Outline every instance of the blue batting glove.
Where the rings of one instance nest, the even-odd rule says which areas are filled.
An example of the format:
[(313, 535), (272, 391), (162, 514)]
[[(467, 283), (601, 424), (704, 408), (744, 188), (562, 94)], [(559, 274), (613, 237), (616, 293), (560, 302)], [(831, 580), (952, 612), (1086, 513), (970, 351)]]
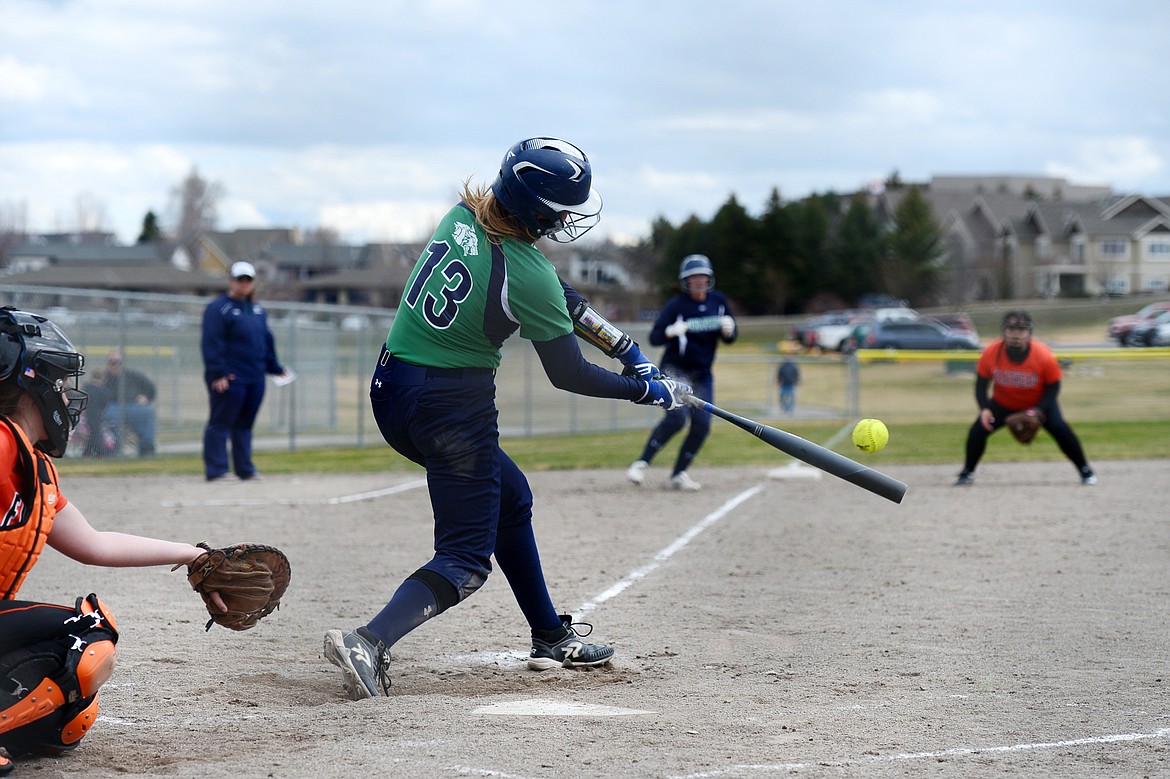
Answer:
[(692, 394), (692, 389), (688, 384), (669, 379), (663, 378), (648, 381), (647, 393), (637, 403), (645, 405), (653, 405), (661, 407), (668, 411), (681, 407), (686, 403), (685, 397)]
[(645, 356), (636, 343), (632, 343), (630, 347), (618, 358), (625, 367), (621, 375), (648, 380), (657, 379), (662, 375), (658, 367)]

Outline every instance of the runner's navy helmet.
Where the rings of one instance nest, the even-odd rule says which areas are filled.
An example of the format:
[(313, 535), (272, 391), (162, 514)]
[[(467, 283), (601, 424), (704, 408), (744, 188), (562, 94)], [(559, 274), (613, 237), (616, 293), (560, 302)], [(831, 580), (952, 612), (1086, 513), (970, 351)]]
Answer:
[(680, 284), (684, 291), (709, 291), (714, 288), (714, 272), (712, 264), (707, 256), (700, 254), (693, 254), (685, 257), (680, 264), (679, 276)]

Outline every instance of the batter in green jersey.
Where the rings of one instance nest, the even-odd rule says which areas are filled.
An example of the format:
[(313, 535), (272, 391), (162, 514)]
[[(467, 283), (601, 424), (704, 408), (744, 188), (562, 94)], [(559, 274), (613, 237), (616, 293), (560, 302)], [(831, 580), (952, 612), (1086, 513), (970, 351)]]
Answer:
[[(462, 201), (443, 218), (413, 270), (371, 382), (371, 407), (383, 437), (398, 453), (425, 467), (434, 518), (434, 556), (400, 583), (389, 602), (364, 626), (325, 633), (324, 656), (343, 671), (346, 688), (354, 699), (389, 694), (390, 647), (415, 628), (467, 598), (483, 584), (495, 564), (507, 579), (533, 637), (527, 667), (537, 670), (605, 665), (614, 657), (611, 645), (585, 643), (571, 615), (559, 613), (548, 592), (532, 527), (532, 493), (522, 472), (500, 447), (494, 378), (503, 342), (514, 332), (531, 341), (553, 386), (575, 393), (677, 408), (690, 388), (664, 377), (630, 338), (594, 311), (576, 291), (562, 283), (535, 243), (542, 237), (557, 241), (574, 241), (600, 220), (601, 199), (591, 186), (591, 167), (583, 151), (568, 142), (551, 138), (531, 138), (510, 147), (490, 188), (463, 187)], [(583, 359), (576, 336), (591, 342), (624, 364), (623, 374), (612, 373)], [(380, 589), (363, 585), (362, 593)]]

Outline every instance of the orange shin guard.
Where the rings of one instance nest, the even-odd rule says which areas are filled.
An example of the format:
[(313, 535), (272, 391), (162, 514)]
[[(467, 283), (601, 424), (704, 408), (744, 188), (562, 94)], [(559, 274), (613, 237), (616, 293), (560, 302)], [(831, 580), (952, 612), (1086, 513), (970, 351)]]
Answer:
[(59, 685), (51, 679), (44, 679), (32, 692), (6, 709), (0, 712), (0, 734), (28, 724), (48, 715), (65, 704), (65, 696)]
[(82, 649), (82, 657), (78, 662), (76, 673), (81, 697), (86, 698), (93, 696), (98, 690), (111, 676), (116, 662), (116, 650), (113, 642), (109, 640), (104, 640), (89, 644)]
[(63, 727), (60, 735), (61, 743), (67, 747), (72, 747), (85, 736), (89, 729), (94, 723), (98, 715), (98, 697), (95, 695), (89, 704), (67, 723)]

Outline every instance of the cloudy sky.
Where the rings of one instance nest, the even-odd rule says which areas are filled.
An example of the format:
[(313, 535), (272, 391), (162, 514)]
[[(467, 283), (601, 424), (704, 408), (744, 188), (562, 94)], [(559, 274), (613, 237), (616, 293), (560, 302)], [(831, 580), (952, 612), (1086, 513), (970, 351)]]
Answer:
[(984, 2), (901, 0), (582, 0), (572, 3), (501, 0), (165, 0), (0, 0), (0, 222), (43, 231), (76, 229), (83, 213), (132, 242), (148, 209), (173, 225), (172, 189), (193, 169), (223, 187), (219, 227), (333, 227), (348, 241), (422, 239), (452, 202), (463, 179), (490, 182), (508, 145), (528, 136), (553, 135), (573, 141), (587, 151), (606, 207), (597, 233), (622, 240), (644, 236), (658, 215), (677, 223), (693, 213), (707, 219), (731, 195), (756, 214), (774, 187), (789, 199), (824, 190), (853, 191), (896, 170), (910, 182), (938, 173), (1025, 173), (1064, 176), (1076, 183), (1112, 185), (1119, 192), (1170, 196), (1170, 2), (1163, 0)]

